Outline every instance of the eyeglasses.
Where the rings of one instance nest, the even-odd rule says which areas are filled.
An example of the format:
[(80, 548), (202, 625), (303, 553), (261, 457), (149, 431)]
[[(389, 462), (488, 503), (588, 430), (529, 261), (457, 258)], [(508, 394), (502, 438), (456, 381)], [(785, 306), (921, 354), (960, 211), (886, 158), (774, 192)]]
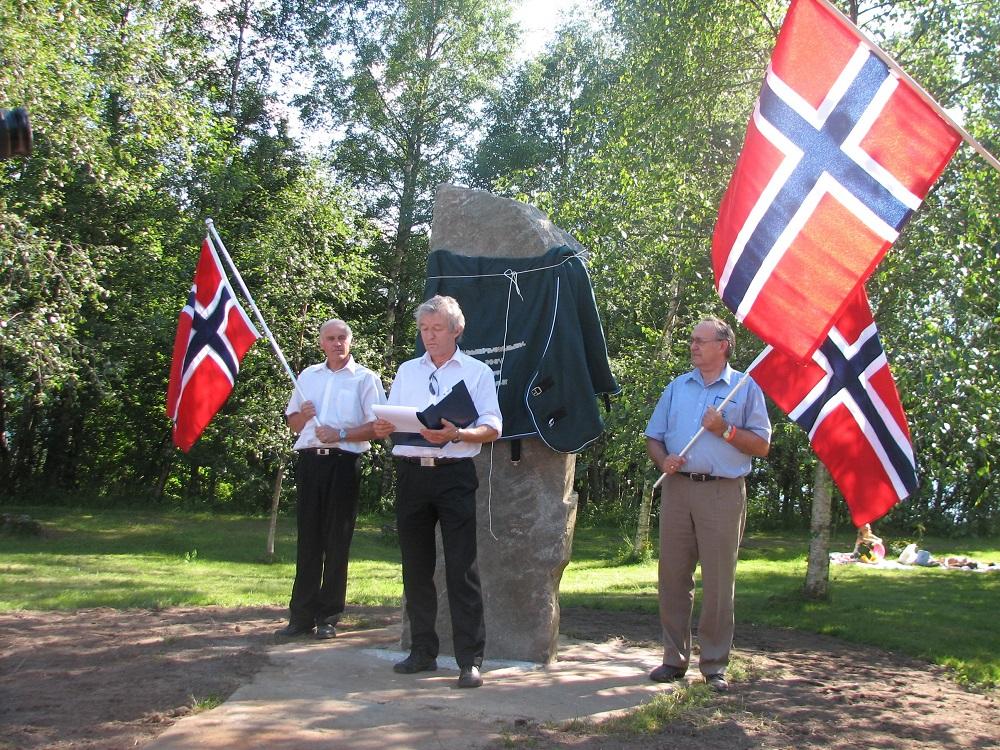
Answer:
[(689, 344), (694, 345), (702, 346), (710, 342), (715, 341), (723, 341), (727, 340), (722, 338), (704, 339), (696, 337), (692, 337)]
[(436, 375), (436, 371), (429, 376), (429, 380), (428, 387), (430, 394), (436, 396), (438, 392), (439, 388), (439, 384)]

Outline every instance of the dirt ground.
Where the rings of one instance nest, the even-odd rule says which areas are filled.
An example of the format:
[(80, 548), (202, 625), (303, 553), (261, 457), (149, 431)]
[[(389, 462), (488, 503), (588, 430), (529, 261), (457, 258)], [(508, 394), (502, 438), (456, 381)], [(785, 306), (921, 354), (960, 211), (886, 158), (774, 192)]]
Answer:
[[(274, 629), (284, 624), (282, 608), (172, 608), (160, 611), (96, 609), (73, 613), (23, 612), (0, 615), (0, 750), (140, 749), (181, 716), (222, 701), (266, 663)], [(818, 748), (831, 749), (1000, 748), (1000, 710), (996, 693), (984, 695), (964, 690), (948, 679), (943, 670), (908, 658), (819, 636), (771, 629), (739, 628), (735, 652), (749, 677), (690, 718), (658, 734), (627, 737), (535, 725), (511, 726), (501, 747), (599, 749)], [(602, 642), (613, 638), (658, 649), (659, 628), (654, 616), (565, 608), (560, 630), (571, 637)], [(352, 609), (343, 628), (380, 627), (396, 620), (395, 609)]]

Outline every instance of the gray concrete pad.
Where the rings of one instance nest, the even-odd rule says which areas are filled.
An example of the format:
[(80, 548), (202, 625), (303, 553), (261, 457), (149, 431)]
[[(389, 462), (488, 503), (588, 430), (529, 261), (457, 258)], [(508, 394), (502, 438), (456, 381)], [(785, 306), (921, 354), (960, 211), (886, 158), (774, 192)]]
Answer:
[(639, 705), (672, 686), (650, 682), (648, 672), (659, 663), (659, 650), (629, 648), (615, 643), (600, 644), (562, 640), (557, 661), (546, 667), (516, 662), (483, 664), (484, 685), (477, 689), (458, 689), (455, 660), (441, 657), (438, 671), (403, 676), (392, 672), (392, 663), (406, 655), (399, 651), (399, 625), (376, 630), (345, 632), (336, 639), (323, 642), (307, 639), (276, 646), (270, 651), (271, 662), (218, 708), (182, 719), (147, 746), (150, 750), (188, 750), (194, 748), (349, 748), (353, 750), (466, 750), (483, 746), (502, 737), (502, 732), (517, 721), (554, 722), (587, 717), (600, 717)]

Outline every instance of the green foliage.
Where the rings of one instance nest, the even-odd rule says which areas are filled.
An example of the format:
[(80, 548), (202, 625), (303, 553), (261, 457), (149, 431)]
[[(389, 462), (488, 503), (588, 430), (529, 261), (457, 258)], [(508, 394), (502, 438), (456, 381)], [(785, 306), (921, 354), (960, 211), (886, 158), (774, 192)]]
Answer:
[[(205, 218), (212, 217), (294, 370), (318, 360), (314, 330), (328, 316), (352, 321), (357, 359), (388, 374), (413, 350), (412, 308), (420, 301), (434, 188), (439, 182), (460, 180), (535, 204), (585, 245), (614, 370), (624, 389), (606, 416), (607, 433), (578, 457), (576, 480), (581, 517), (631, 528), (651, 469), (641, 432), (665, 383), (689, 367), (685, 333), (701, 315), (724, 313), (713, 289), (708, 251), (717, 207), (735, 162), (785, 4), (604, 0), (602, 29), (568, 21), (540, 56), (508, 70), (515, 34), (506, 0), (324, 0), (306, 5), (285, 0), (143, 0), (136, 3), (0, 0), (0, 106), (27, 106), (35, 130), (33, 156), (0, 163), (0, 495), (63, 503), (91, 487), (90, 502), (259, 511), (291, 502), (289, 436), (282, 418), (290, 384), (263, 342), (250, 350), (231, 399), (189, 455), (172, 449), (163, 401), (177, 316), (190, 284)], [(881, 523), (896, 534), (991, 534), (1000, 528), (998, 413), (1000, 308), (997, 301), (1000, 175), (964, 145), (867, 286), (910, 423), (922, 485)], [(858, 22), (943, 104), (961, 111), (968, 129), (987, 145), (1000, 143), (1000, 9), (996, 1), (908, 0), (856, 3)], [(813, 462), (806, 436), (775, 409), (772, 454), (756, 464), (748, 484), (751, 529), (801, 528), (808, 524)], [(392, 475), (383, 445), (364, 464), (363, 507), (384, 511), (391, 503)], [(325, 128), (330, 148), (320, 161), (292, 136), (291, 120)], [(734, 364), (745, 367), (760, 344), (741, 330)], [(835, 525), (848, 524), (843, 502), (834, 503)]]

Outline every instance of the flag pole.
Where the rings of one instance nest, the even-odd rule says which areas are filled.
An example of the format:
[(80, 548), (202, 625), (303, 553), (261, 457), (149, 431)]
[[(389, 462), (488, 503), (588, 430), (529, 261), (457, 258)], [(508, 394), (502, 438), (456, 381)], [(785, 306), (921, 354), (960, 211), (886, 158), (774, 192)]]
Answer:
[[(750, 365), (738, 383), (732, 388), (723, 401), (717, 408), (719, 412), (727, 406), (740, 389), (743, 387), (750, 377), (750, 372), (763, 358), (772, 348), (766, 347), (755, 359)], [(688, 452), (693, 445), (701, 436), (706, 431), (703, 425), (688, 442), (678, 455), (682, 457)], [(653, 486), (654, 490), (659, 487), (667, 476), (664, 472), (656, 481)]]
[(994, 156), (981, 144), (918, 83), (891, 57), (849, 18), (828, 0), (816, 0), (849, 27), (885, 64), (911, 86), (921, 99), (961, 135), (964, 140), (994, 168), (1000, 172), (1000, 161)]
[(213, 220), (209, 217), (205, 222), (208, 229), (210, 242), (217, 246), (221, 253), (255, 315), (280, 362), (283, 366), (301, 400), (306, 401), (305, 395), (301, 390), (295, 376), (248, 289), (241, 275), (236, 267), (215, 227)]

